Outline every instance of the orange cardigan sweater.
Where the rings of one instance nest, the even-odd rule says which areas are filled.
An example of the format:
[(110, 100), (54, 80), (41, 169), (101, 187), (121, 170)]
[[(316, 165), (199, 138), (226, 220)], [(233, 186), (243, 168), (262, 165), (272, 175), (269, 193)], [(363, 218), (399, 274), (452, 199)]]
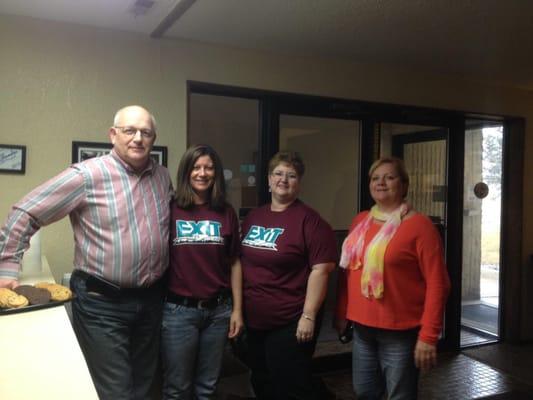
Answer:
[[(419, 340), (431, 344), (436, 344), (442, 328), (444, 309), (450, 286), (449, 278), (444, 261), (444, 254), (440, 236), (428, 217), (417, 213), (404, 220), (387, 246), (384, 258), (384, 294), (381, 299), (367, 298), (362, 295), (360, 282), (362, 269), (356, 270), (341, 270), (338, 291), (337, 316), (351, 320), (367, 326), (395, 330), (401, 330), (420, 327)], [(380, 229), (381, 225), (373, 222), (365, 237), (365, 248)], [(367, 216), (368, 210), (359, 214), (354, 218), (350, 231)]]

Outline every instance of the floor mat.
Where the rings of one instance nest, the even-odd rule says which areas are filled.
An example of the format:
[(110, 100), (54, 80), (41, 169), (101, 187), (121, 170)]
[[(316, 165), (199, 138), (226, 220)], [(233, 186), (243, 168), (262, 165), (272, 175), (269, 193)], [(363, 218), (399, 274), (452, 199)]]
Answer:
[(468, 305), (462, 305), (461, 309), (462, 311), (462, 322), (473, 327), (485, 330), (494, 334), (498, 334), (498, 308), (483, 304), (470, 304)]

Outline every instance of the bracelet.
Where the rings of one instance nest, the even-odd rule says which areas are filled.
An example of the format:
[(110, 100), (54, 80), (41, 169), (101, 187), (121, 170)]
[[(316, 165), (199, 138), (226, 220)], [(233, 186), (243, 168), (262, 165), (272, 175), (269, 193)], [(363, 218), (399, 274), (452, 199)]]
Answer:
[(312, 318), (308, 315), (304, 313), (302, 314), (302, 318), (303, 318), (310, 321), (314, 322), (314, 319)]

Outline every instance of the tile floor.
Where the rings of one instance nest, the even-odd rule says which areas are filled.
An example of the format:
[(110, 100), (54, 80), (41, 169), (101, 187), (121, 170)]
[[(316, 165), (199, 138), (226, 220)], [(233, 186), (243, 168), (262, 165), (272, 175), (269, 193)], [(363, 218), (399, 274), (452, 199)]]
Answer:
[[(427, 374), (423, 374), (420, 379), (419, 400), (533, 400), (533, 344), (517, 345), (495, 343), (482, 346), (468, 348), (459, 353), (445, 353), (439, 354), (438, 366)], [(245, 366), (231, 354), (229, 346), (224, 362), (222, 376), (219, 386), (219, 400), (250, 400), (254, 399), (252, 390), (249, 383), (249, 372)], [(323, 383), (324, 393), (323, 400), (357, 400), (351, 387), (351, 370), (337, 370), (318, 374), (317, 379)], [(350, 344), (343, 345), (335, 339), (318, 345), (315, 357), (321, 357), (342, 352), (350, 351)], [(462, 332), (462, 340), (478, 344), (479, 338), (474, 333)], [(324, 331), (324, 337), (333, 336)]]
[[(459, 353), (444, 353), (439, 355), (439, 363), (437, 367), (428, 373), (422, 375), (420, 380), (419, 399), (424, 400), (466, 400), (470, 399), (497, 400), (516, 400), (533, 399), (533, 345), (527, 345), (517, 346), (505, 344), (493, 344), (469, 349)], [(342, 370), (323, 373), (317, 376), (323, 383), (325, 388), (324, 400), (355, 400), (351, 385), (351, 370)], [(248, 373), (241, 363), (239, 373), (224, 377), (221, 381), (221, 394), (219, 398), (224, 400), (253, 399), (253, 395), (248, 382)]]
[(421, 376), (419, 388), (420, 399), (432, 399), (436, 400), (445, 399), (478, 399), (493, 395), (511, 392), (513, 388), (513, 381), (511, 377), (504, 374), (489, 366), (462, 354), (448, 354), (440, 358), (440, 363), (436, 368), (428, 373)]

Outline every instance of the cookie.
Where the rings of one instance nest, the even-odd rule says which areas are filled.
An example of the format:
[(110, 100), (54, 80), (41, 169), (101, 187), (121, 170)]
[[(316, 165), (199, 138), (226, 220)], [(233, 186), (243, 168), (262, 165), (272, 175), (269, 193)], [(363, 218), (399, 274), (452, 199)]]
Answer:
[(9, 289), (5, 288), (0, 288), (0, 308), (17, 308), (26, 306), (30, 303), (27, 298)]
[(53, 283), (55, 284), (50, 284), (44, 285), (44, 289), (48, 290), (49, 291), (51, 295), (51, 299), (54, 301), (64, 301), (69, 299), (72, 297), (72, 293), (69, 288), (66, 287), (62, 285), (57, 284)]
[(43, 288), (38, 288), (33, 286), (27, 285), (22, 285), (15, 288), (14, 292), (27, 298), (30, 305), (43, 304), (49, 303), (51, 299), (51, 293), (47, 290)]
[(34, 285), (37, 288), (42, 288), (46, 289), (47, 287), (51, 285), (55, 285), (55, 283), (49, 282), (39, 282)]
[(8, 308), (8, 299), (15, 294), (13, 291), (7, 288), (0, 288), (0, 307), (4, 308)]
[(11, 297), (8, 301), (9, 306), (13, 308), (25, 307), (29, 304), (29, 300), (24, 296), (16, 294), (18, 295)]

